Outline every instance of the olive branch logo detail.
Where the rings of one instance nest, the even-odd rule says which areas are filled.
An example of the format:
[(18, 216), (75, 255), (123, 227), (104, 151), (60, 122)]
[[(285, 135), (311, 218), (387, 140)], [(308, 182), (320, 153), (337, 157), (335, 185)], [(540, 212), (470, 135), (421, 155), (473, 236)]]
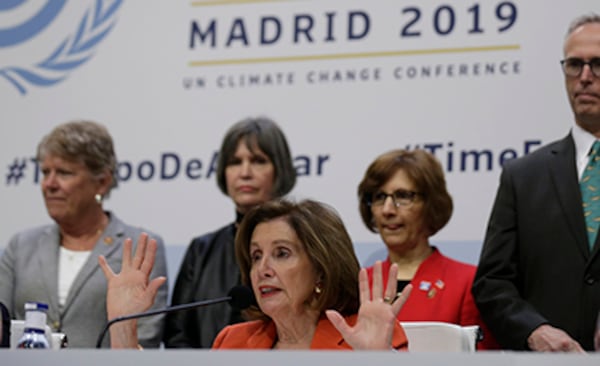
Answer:
[(116, 0), (108, 6), (104, 7), (104, 0), (96, 0), (94, 5), (87, 9), (76, 30), (65, 38), (45, 59), (28, 67), (22, 67), (12, 66), (0, 68), (0, 76), (8, 81), (23, 95), (27, 94), (29, 86), (48, 87), (61, 82), (67, 78), (71, 72), (87, 62), (94, 54), (95, 47), (106, 37), (116, 23), (115, 19), (117, 10), (122, 5), (122, 0)]

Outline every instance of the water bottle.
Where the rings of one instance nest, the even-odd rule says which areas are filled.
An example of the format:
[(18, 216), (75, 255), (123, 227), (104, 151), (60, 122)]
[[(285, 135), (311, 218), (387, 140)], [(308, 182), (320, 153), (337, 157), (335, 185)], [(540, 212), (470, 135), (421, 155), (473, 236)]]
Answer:
[(50, 347), (49, 342), (45, 334), (45, 330), (48, 305), (44, 303), (28, 302), (25, 305), (25, 322), (24, 333), (17, 343), (17, 348), (30, 349), (49, 349)]

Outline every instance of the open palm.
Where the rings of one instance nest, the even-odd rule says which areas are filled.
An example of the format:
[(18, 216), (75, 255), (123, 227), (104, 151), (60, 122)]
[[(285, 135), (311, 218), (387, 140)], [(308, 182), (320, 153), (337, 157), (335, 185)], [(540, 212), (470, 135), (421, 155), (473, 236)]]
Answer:
[[(412, 286), (408, 285), (403, 291), (401, 295), (394, 300), (396, 290), (394, 281), (388, 281), (387, 288), (383, 292), (382, 265), (378, 260), (374, 267), (372, 292), (369, 287), (368, 277), (365, 268), (359, 272), (359, 287), (361, 304), (359, 309), (357, 321), (354, 326), (350, 326), (342, 316), (337, 311), (331, 310), (326, 311), (326, 315), (343, 337), (347, 343), (355, 349), (372, 350), (390, 350), (397, 315), (409, 296)], [(389, 278), (397, 278), (397, 265), (390, 266)]]

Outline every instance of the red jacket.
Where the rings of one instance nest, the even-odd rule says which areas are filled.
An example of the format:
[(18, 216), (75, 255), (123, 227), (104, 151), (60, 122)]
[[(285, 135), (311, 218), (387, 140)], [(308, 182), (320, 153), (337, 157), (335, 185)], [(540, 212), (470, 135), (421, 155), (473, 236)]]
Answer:
[[(232, 325), (225, 327), (217, 336), (212, 347), (214, 349), (271, 349), (275, 343), (276, 339), (276, 331), (275, 324), (271, 321), (265, 321), (257, 320)], [(310, 349), (347, 350), (352, 350), (351, 346), (346, 343), (341, 335), (324, 315), (318, 322)], [(408, 343), (404, 331), (399, 323), (396, 323), (392, 344), (393, 347), (398, 350), (407, 350)], [(356, 322), (357, 315), (353, 315), (345, 318), (347, 322), (352, 325)]]
[[(411, 282), (413, 289), (407, 301), (398, 314), (398, 321), (436, 321), (452, 323), (463, 326), (472, 325), (479, 325), (484, 335), (483, 340), (477, 344), (477, 349), (496, 349), (500, 348), (481, 318), (471, 293), (471, 289), (476, 269), (473, 265), (462, 263), (442, 255), (435, 247), (433, 253), (422, 262)], [(389, 270), (391, 263), (389, 257), (382, 264), (382, 269), (384, 281), (384, 287), (387, 283)], [(373, 267), (367, 268), (370, 283), (372, 286)]]

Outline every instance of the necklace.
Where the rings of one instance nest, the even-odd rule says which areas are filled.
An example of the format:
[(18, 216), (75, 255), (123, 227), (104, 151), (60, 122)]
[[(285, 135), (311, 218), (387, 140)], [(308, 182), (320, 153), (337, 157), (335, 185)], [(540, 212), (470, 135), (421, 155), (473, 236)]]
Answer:
[(84, 234), (77, 237), (73, 236), (66, 235), (61, 232), (61, 245), (65, 248), (74, 251), (90, 251), (95, 246), (98, 239), (101, 235), (106, 225), (102, 223), (101, 227), (97, 229), (93, 235), (87, 236)]

